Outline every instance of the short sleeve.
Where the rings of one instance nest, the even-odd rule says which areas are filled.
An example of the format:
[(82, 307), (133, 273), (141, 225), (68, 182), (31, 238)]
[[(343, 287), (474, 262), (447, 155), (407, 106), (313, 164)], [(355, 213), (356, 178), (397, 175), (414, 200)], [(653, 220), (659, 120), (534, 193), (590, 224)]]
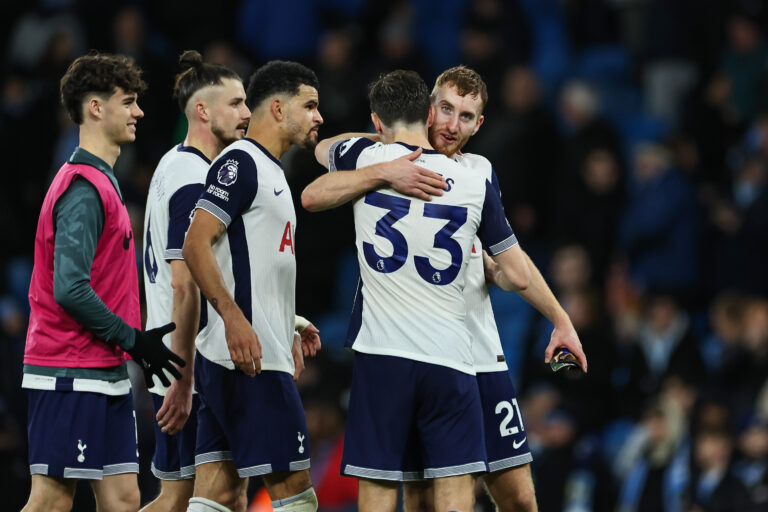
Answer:
[(507, 219), (500, 197), (497, 185), (495, 188), (491, 181), (486, 180), (486, 189), (485, 200), (483, 206), (480, 225), (477, 234), (486, 250), (489, 254), (493, 256), (505, 251), (517, 244), (517, 239)]
[(375, 144), (373, 141), (365, 137), (359, 138), (345, 139), (334, 142), (329, 150), (329, 172), (340, 170), (353, 170), (357, 168), (357, 161), (362, 151), (366, 148)]
[(255, 199), (258, 188), (257, 168), (252, 156), (245, 151), (237, 149), (233, 149), (222, 154), (210, 167), (202, 194), (197, 202), (196, 207), (207, 211), (218, 218), (228, 227), (233, 219), (249, 208)]
[(182, 254), (182, 249), (186, 233), (189, 227), (192, 213), (199, 198), (204, 188), (203, 184), (196, 183), (194, 184), (189, 184), (179, 188), (171, 197), (169, 201), (169, 218), (167, 242), (164, 256), (166, 260), (179, 259), (183, 259)]

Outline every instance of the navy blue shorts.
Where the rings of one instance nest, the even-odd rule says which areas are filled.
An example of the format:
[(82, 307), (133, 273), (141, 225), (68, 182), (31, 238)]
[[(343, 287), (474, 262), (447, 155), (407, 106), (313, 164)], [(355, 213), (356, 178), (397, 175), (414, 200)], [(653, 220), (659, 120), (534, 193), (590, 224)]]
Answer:
[(164, 397), (151, 392), (155, 415), (154, 421), (155, 441), (155, 450), (152, 462), (151, 471), (158, 479), (174, 481), (194, 478), (195, 473), (194, 456), (196, 443), (197, 423), (197, 417), (199, 405), (199, 399), (197, 395), (193, 394), (192, 408), (189, 417), (181, 430), (172, 435), (162, 432), (161, 428), (157, 423), (156, 416), (164, 401)]
[(195, 381), (200, 403), (198, 414), (198, 428), (195, 455), (195, 465), (232, 459), (240, 477), (256, 476), (275, 472), (304, 470), (310, 467), (310, 448), (304, 412), (296, 386), (290, 374), (280, 371), (264, 371), (252, 378), (238, 370), (230, 370), (206, 359), (198, 353), (195, 362)]
[(398, 357), (368, 354), (356, 352), (342, 464), (342, 475), (381, 480), (402, 481), (452, 476), (487, 471), (480, 397), (475, 377), (447, 367)]
[(139, 473), (136, 421), (132, 394), (113, 396), (90, 392), (27, 389), (28, 405), (28, 428), (30, 473), (74, 479), (101, 479), (105, 476), (127, 473)]
[(500, 372), (478, 373), (477, 380), (482, 404), (487, 456), (489, 471), (494, 472), (532, 462), (532, 456), (527, 441), (527, 437), (517, 399), (517, 395), (509, 375), (505, 370)]

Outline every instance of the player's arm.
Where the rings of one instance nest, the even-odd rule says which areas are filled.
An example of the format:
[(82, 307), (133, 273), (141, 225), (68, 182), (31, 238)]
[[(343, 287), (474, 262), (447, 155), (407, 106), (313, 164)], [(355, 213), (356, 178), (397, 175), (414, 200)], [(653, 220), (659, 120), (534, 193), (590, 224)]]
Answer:
[[(171, 350), (179, 355), (187, 361), (194, 362), (195, 341), (200, 315), (200, 292), (184, 260), (171, 260), (171, 285), (173, 294), (172, 321), (177, 325), (177, 329), (171, 333)], [(171, 434), (175, 434), (183, 427), (191, 412), (192, 404), (192, 393), (194, 381), (193, 374), (193, 365), (189, 364), (180, 371), (182, 378), (173, 382), (165, 395), (162, 406), (158, 411), (156, 418), (162, 431)]]
[(326, 168), (329, 168), (329, 160), (330, 150), (333, 144), (339, 141), (355, 138), (366, 138), (374, 142), (380, 142), (380, 135), (376, 133), (360, 133), (348, 132), (319, 141), (315, 148), (315, 156), (318, 162)]
[(101, 199), (93, 185), (83, 179), (76, 179), (58, 200), (53, 212), (55, 229), (53, 290), (54, 300), (84, 328), (106, 342), (116, 344), (126, 351), (143, 367), (146, 383), (150, 387), (153, 373), (166, 385), (170, 384), (163, 372), (164, 368), (177, 379), (182, 376), (172, 362), (184, 367), (185, 361), (167, 349), (162, 342), (162, 336), (174, 328), (171, 324), (148, 331), (141, 331), (133, 328), (108, 308), (91, 287), (90, 276), (97, 245), (103, 229), (105, 219)]
[(513, 252), (511, 249), (491, 258), (484, 253), (484, 263), (486, 267), (486, 276), (491, 278), (492, 282), (504, 290), (516, 292), (527, 302), (536, 309), (552, 323), (554, 327), (549, 343), (545, 351), (545, 363), (549, 362), (558, 348), (566, 348), (575, 355), (583, 370), (587, 372), (587, 361), (577, 334), (568, 315), (557, 300), (541, 273), (525, 251), (521, 250), (518, 243), (515, 258), (515, 266), (523, 265), (527, 267), (529, 277), (527, 286), (523, 288), (517, 287), (511, 281), (501, 267), (501, 261), (508, 258), (503, 255)]
[(214, 255), (213, 248), (226, 231), (226, 225), (218, 218), (204, 209), (197, 208), (184, 242), (182, 254), (192, 275), (200, 290), (224, 321), (227, 342), (232, 360), (238, 369), (251, 376), (260, 371), (261, 347), (257, 336), (251, 325), (235, 302), (227, 289), (220, 269)]
[[(171, 348), (190, 362), (194, 362), (195, 338), (199, 326), (200, 310), (200, 292), (188, 268), (181, 255), (184, 238), (189, 226), (189, 214), (194, 208), (203, 188), (203, 183), (190, 183), (180, 187), (171, 195), (168, 204), (167, 244), (165, 248), (164, 258), (169, 262), (171, 273), (172, 309), (171, 317), (177, 328), (170, 336)], [(166, 393), (156, 418), (162, 431), (172, 435), (182, 429), (191, 412), (193, 396), (193, 364), (189, 364), (185, 369), (181, 370), (182, 378), (172, 383)]]
[(554, 296), (539, 271), (521, 248), (506, 218), (500, 197), (496, 180), (486, 181), (486, 193), (478, 235), (495, 263), (499, 265), (501, 272), (490, 272), (503, 289), (517, 291), (522, 297), (553, 323), (554, 329), (548, 346), (545, 352), (545, 363), (549, 363), (558, 347), (569, 349), (577, 359), (583, 371), (587, 372), (587, 361), (577, 334), (568, 316)]
[[(339, 168), (355, 169), (355, 158), (340, 153), (337, 142), (347, 139), (335, 138), (321, 141), (316, 149), (316, 156), (319, 163), (335, 171), (319, 176), (305, 188), (301, 197), (303, 207), (310, 211), (322, 211), (340, 206), (374, 189), (388, 186), (403, 194), (428, 201), (435, 195), (440, 195), (447, 186), (440, 175), (413, 163), (421, 154), (420, 148), (400, 158), (387, 162), (378, 163), (355, 170), (335, 170)], [(321, 145), (326, 151), (320, 151)]]

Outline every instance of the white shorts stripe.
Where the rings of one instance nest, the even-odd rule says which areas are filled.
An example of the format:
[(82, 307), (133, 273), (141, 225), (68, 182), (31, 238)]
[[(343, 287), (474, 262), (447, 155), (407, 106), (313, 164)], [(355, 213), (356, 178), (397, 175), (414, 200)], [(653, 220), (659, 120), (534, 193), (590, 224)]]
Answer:
[(172, 481), (178, 481), (193, 478), (195, 474), (195, 466), (186, 466), (177, 471), (162, 471), (156, 468), (153, 461), (151, 465), (151, 471), (155, 477), (161, 480)]
[(529, 452), (524, 454), (490, 462), (488, 464), (489, 468), (489, 472), (494, 472), (523, 465), (533, 461), (532, 454)]
[(474, 462), (460, 465), (440, 468), (425, 468), (424, 473), (424, 478), (430, 479), (431, 478), (440, 478), (487, 471), (486, 464), (481, 461)]
[(106, 476), (128, 473), (139, 473), (139, 463), (121, 463), (119, 464), (105, 465), (103, 468), (103, 475)]
[(263, 464), (261, 465), (253, 466), (245, 468), (238, 468), (237, 471), (238, 475), (242, 478), (267, 474), (272, 473), (272, 468), (271, 464)]
[(305, 470), (310, 468), (310, 459), (304, 459), (306, 460), (294, 461), (289, 462), (289, 471), (298, 471)]
[(200, 465), (205, 463), (226, 461), (228, 460), (232, 460), (232, 456), (231, 451), (217, 451), (213, 452), (209, 452), (201, 454), (195, 455), (195, 466)]
[(47, 475), (48, 473), (48, 464), (32, 464), (28, 467), (30, 467), (30, 474), (34, 475), (35, 474)]
[(348, 464), (344, 467), (343, 475), (382, 480), (395, 481), (410, 481), (423, 479), (420, 472), (408, 472), (389, 470), (381, 470), (356, 466)]
[(65, 467), (63, 473), (63, 478), (78, 479), (94, 479), (101, 480), (103, 477), (103, 471), (96, 469), (87, 469), (73, 468)]

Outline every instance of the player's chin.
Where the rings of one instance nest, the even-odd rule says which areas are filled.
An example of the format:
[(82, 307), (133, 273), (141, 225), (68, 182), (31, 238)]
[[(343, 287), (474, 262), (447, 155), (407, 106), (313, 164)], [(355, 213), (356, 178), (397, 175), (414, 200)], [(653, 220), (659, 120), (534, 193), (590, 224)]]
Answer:
[(456, 144), (448, 144), (442, 141), (437, 141), (434, 145), (436, 150), (443, 154), (451, 154), (455, 152)]
[(310, 150), (314, 150), (318, 143), (318, 135), (316, 132), (312, 132), (306, 136), (303, 141), (301, 141), (298, 145), (304, 149)]

